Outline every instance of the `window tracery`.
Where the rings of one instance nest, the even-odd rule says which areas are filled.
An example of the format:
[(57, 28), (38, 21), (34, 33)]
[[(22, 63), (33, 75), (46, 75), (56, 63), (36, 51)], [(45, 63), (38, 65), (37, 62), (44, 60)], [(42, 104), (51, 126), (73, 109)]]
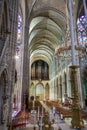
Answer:
[(17, 34), (17, 44), (19, 44), (20, 46), (22, 39), (22, 15), (19, 11), (18, 17), (18, 21)]

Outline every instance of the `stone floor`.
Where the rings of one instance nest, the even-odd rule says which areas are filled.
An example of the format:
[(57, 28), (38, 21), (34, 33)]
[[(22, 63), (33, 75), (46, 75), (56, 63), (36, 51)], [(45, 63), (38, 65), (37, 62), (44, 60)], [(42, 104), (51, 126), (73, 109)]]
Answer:
[[(75, 129), (70, 128), (71, 120), (70, 118), (66, 118), (62, 120), (61, 120), (59, 115), (57, 113), (54, 118), (54, 116), (51, 109), (47, 107), (49, 106), (46, 106), (46, 103), (45, 105), (42, 101), (41, 103), (46, 110), (47, 111), (49, 112), (49, 118), (51, 122), (53, 118), (55, 121), (56, 122), (52, 123), (51, 127), (52, 125), (52, 129), (50, 130), (59, 130), (60, 127), (61, 129), (62, 130), (87, 130), (87, 120), (84, 121), (84, 126), (86, 127), (79, 129), (77, 129), (73, 128)], [(26, 128), (20, 129), (15, 129), (18, 130), (43, 130), (43, 129), (38, 127), (37, 123), (37, 119), (36, 122), (35, 129), (33, 124), (28, 124), (27, 123)], [(0, 128), (0, 130), (1, 130), (1, 129)], [(47, 130), (47, 129), (46, 128), (46, 130)]]

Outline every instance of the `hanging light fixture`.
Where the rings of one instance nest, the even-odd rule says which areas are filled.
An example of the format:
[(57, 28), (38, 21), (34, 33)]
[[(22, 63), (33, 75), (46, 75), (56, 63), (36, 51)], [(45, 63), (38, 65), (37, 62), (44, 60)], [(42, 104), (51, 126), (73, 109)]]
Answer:
[[(59, 46), (55, 49), (55, 56), (57, 57), (70, 58), (71, 58), (71, 54), (69, 53), (71, 50), (71, 45), (69, 44), (63, 44)], [(85, 46), (80, 45), (76, 45), (74, 46), (75, 50), (76, 52), (77, 50), (76, 57), (78, 56), (79, 57), (83, 57), (85, 54), (86, 50)]]

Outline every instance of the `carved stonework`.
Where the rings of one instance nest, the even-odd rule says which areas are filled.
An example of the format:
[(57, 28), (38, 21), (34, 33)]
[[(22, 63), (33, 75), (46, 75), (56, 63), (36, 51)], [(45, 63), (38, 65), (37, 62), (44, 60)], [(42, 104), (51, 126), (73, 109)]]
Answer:
[(70, 30), (68, 29), (66, 30), (66, 34), (65, 38), (67, 42), (70, 41), (71, 37), (70, 39)]
[(43, 130), (51, 130), (52, 129), (51, 125), (51, 121), (50, 123), (48, 115), (45, 115), (43, 118)]
[(8, 100), (6, 100), (3, 102), (2, 111), (2, 123), (3, 123), (7, 122), (8, 114)]

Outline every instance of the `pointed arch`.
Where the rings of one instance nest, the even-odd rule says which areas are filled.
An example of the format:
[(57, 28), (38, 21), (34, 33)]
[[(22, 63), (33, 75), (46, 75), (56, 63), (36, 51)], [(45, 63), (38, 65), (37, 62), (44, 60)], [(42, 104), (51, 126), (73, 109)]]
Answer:
[(45, 100), (49, 100), (49, 83), (46, 83), (45, 90)]
[(35, 87), (33, 82), (32, 81), (30, 88), (30, 97), (33, 96), (35, 97)]
[[(4, 123), (7, 119), (8, 113), (8, 108), (6, 108), (6, 106), (8, 107), (8, 76), (7, 71), (5, 68), (0, 77), (0, 97), (1, 95), (0, 102), (0, 123)], [(6, 109), (6, 112), (5, 110)]]
[(44, 98), (44, 85), (42, 83), (38, 83), (37, 85), (36, 83), (36, 99), (43, 100)]

